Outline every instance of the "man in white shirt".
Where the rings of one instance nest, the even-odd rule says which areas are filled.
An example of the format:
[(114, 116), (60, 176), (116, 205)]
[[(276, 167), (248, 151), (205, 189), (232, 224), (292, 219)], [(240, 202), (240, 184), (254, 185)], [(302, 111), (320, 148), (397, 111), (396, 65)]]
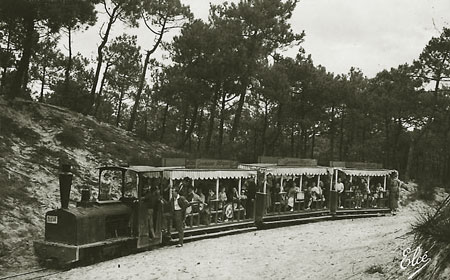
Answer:
[(338, 182), (335, 185), (335, 190), (337, 191), (338, 201), (338, 206), (339, 208), (343, 208), (343, 206), (341, 204), (341, 198), (342, 194), (344, 191), (344, 185), (341, 178), (338, 178)]

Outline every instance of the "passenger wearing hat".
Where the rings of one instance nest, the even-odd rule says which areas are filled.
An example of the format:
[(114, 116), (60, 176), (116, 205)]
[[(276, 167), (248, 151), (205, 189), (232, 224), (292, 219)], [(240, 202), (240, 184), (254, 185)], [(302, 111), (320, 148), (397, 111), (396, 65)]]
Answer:
[(192, 182), (190, 178), (186, 177), (180, 182), (178, 189), (179, 189), (179, 194), (182, 196), (186, 197), (188, 193), (188, 188), (191, 187), (192, 187)]
[(177, 247), (182, 247), (183, 245), (184, 231), (184, 223), (186, 212), (186, 208), (190, 206), (189, 202), (188, 202), (184, 196), (180, 195), (180, 192), (178, 188), (173, 188), (172, 193), (172, 198), (170, 201), (172, 216), (174, 222), (174, 226), (178, 233), (179, 238)]

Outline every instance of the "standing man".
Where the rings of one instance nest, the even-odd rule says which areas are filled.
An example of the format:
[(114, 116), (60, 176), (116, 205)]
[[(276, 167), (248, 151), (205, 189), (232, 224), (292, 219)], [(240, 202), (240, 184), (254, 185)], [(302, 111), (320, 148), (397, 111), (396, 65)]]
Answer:
[(343, 208), (343, 206), (341, 204), (341, 200), (342, 194), (344, 190), (344, 185), (341, 178), (338, 178), (338, 182), (335, 185), (335, 189), (337, 193), (338, 199), (338, 206), (339, 208)]
[(399, 207), (398, 204), (400, 188), (402, 186), (403, 182), (398, 179), (398, 174), (396, 173), (394, 173), (392, 177), (390, 193), (390, 198), (389, 196), (391, 212), (394, 215), (396, 215)]
[(179, 238), (178, 242), (177, 247), (182, 247), (183, 245), (184, 231), (184, 223), (186, 212), (186, 208), (190, 205), (189, 203), (184, 196), (181, 196), (178, 188), (173, 188), (172, 193), (172, 198), (170, 203), (171, 207), (172, 217), (174, 222), (174, 226), (178, 233)]

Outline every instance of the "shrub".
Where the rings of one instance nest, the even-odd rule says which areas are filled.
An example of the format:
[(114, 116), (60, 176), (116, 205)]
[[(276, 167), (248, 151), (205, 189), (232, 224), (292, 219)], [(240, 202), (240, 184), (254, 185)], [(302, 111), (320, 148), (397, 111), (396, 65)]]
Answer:
[(0, 135), (7, 137), (12, 137), (10, 136), (14, 135), (19, 138), (25, 142), (29, 144), (34, 144), (38, 142), (40, 138), (40, 135), (31, 129), (27, 127), (21, 126), (11, 118), (4, 116), (0, 115)]
[(417, 196), (418, 194), (418, 199), (421, 199), (425, 201), (433, 201), (435, 198), (435, 188), (439, 186), (441, 184), (434, 178), (425, 178), (418, 181), (418, 191)]
[(76, 127), (66, 126), (65, 125), (62, 132), (56, 135), (56, 139), (60, 141), (63, 146), (70, 147), (81, 148), (84, 144), (84, 134), (82, 129)]
[(381, 265), (373, 265), (369, 267), (366, 271), (366, 273), (371, 274), (379, 273), (382, 274), (384, 273), (383, 269)]

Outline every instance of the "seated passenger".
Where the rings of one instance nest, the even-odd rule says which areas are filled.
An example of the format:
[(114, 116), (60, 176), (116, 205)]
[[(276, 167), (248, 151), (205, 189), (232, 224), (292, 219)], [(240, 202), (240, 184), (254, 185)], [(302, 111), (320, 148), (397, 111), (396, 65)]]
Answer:
[(227, 201), (227, 196), (225, 191), (225, 187), (221, 187), (218, 195), (219, 205), (218, 209), (222, 209), (225, 204)]
[(292, 184), (288, 190), (287, 206), (287, 210), (289, 211), (293, 211), (294, 209), (294, 202), (296, 193), (294, 185)]
[(380, 206), (379, 203), (380, 205), (380, 200), (383, 199), (385, 194), (384, 189), (381, 185), (381, 183), (379, 183), (376, 185), (376, 189), (377, 199), (375, 208), (376, 207)]
[(376, 187), (375, 185), (371, 185), (370, 188), (370, 192), (371, 194), (369, 199), (370, 201), (370, 207), (376, 207), (377, 205), (376, 206), (378, 195), (376, 191)]
[(362, 203), (363, 199), (363, 195), (361, 190), (360, 187), (356, 186), (355, 189), (355, 208), (361, 208)]
[(206, 198), (201, 188), (197, 188), (195, 192), (198, 196), (200, 200), (198, 201), (202, 202), (200, 204), (200, 211), (202, 211), (203, 210), (206, 203)]
[(315, 182), (312, 183), (311, 194), (311, 198), (309, 207), (310, 207), (312, 202), (317, 203), (317, 201), (323, 201), (323, 195), (322, 188), (320, 186), (316, 186)]
[[(306, 210), (310, 210), (310, 209), (313, 199), (312, 187), (309, 185), (306, 190), (305, 193), (305, 200)], [(315, 183), (313, 183), (313, 186), (315, 186)]]
[[(200, 211), (200, 207), (203, 209), (204, 199), (202, 201), (202, 199), (195, 191), (194, 193), (194, 188), (191, 186), (189, 186), (187, 190), (187, 196), (186, 198), (188, 202), (193, 202), (192, 206), (193, 206), (191, 210), (192, 210), (193, 213), (197, 213)], [(201, 204), (203, 206), (200, 206)]]

